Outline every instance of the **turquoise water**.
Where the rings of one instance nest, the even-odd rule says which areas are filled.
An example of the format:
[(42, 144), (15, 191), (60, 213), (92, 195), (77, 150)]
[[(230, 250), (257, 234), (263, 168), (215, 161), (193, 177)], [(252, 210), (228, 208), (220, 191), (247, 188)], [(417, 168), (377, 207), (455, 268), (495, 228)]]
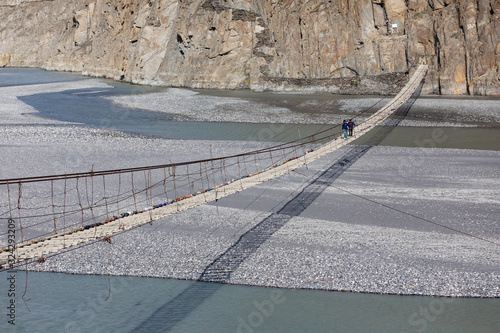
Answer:
[[(78, 123), (82, 125), (97, 128), (113, 129), (134, 134), (172, 139), (260, 141), (273, 142), (286, 142), (298, 140), (334, 126), (326, 124), (282, 124), (192, 121), (174, 121), (174, 116), (167, 113), (125, 108), (115, 104), (103, 97), (113, 95), (128, 95), (158, 92), (167, 88), (140, 86), (106, 80), (107, 84), (112, 85), (113, 89), (84, 89), (42, 94), (20, 97), (22, 101), (38, 110), (40, 117), (62, 121)], [(380, 145), (412, 147), (428, 147), (500, 150), (500, 132), (497, 127), (481, 127), (477, 128), (457, 127), (397, 127), (392, 129)], [(343, 114), (337, 108), (336, 100), (340, 97), (332, 94), (289, 94), (255, 93), (248, 91), (230, 91), (196, 90), (202, 95), (235, 98), (256, 103), (262, 103), (270, 107), (287, 108), (297, 113), (313, 115), (317, 118), (322, 112)], [(0, 69), (0, 87), (5, 86), (70, 81), (87, 79), (76, 73), (49, 72), (38, 69)], [(372, 144), (369, 134), (355, 143), (361, 144)], [(365, 96), (359, 98), (374, 98), (379, 101), (381, 97)]]
[(382, 141), (376, 142), (372, 139), (378, 134), (376, 129), (370, 132), (353, 142), (353, 144), (407, 147), (438, 148), (469, 149), (484, 150), (491, 150), (500, 151), (500, 130), (497, 128), (485, 128), (479, 127), (475, 128), (457, 127), (401, 127), (381, 127), (379, 131), (383, 132), (385, 130), (387, 133)]
[[(112, 83), (119, 90), (102, 91), (102, 89), (90, 89), (41, 94), (22, 97), (19, 99), (38, 110), (41, 117), (60, 121), (73, 122), (96, 128), (112, 129), (135, 134), (171, 139), (196, 140), (224, 140), (285, 142), (299, 139), (299, 132), (304, 137), (313, 134), (326, 127), (321, 125), (281, 124), (253, 123), (190, 121), (175, 121), (172, 114), (120, 107), (101, 97), (112, 94), (126, 94), (125, 84)], [(133, 93), (154, 92), (165, 88), (142, 87), (145, 89), (138, 91), (134, 89)]]
[[(184, 318), (169, 331), (173, 332), (496, 332), (500, 331), (500, 299), (447, 298), (366, 294), (322, 291), (281, 289), (228, 285), (219, 285), (213, 294), (193, 309), (189, 304), (177, 308)], [(17, 332), (133, 332), (157, 309), (169, 302), (177, 295), (194, 284), (213, 285), (209, 283), (162, 279), (125, 277), (111, 277), (93, 276), (29, 272), (25, 299), (29, 300), (25, 305), (21, 297), (25, 293), (26, 277), (25, 272), (15, 272), (16, 301), (15, 326), (8, 324), (8, 317), (3, 315), (0, 324), (0, 332)], [(11, 298), (7, 297), (7, 272), (1, 272), (0, 277), (0, 303), (3, 310), (7, 307)], [(161, 320), (168, 321), (169, 314)], [(179, 313), (171, 313), (174, 318)]]
[[(114, 88), (106, 89), (101, 88), (74, 90), (52, 93), (46, 93), (20, 97), (20, 100), (38, 110), (38, 116), (59, 121), (73, 122), (95, 128), (112, 129), (135, 134), (172, 139), (197, 140), (226, 140), (249, 141), (284, 142), (293, 141), (313, 134), (327, 127), (322, 124), (279, 124), (228, 122), (187, 121), (174, 121), (173, 115), (167, 113), (127, 108), (114, 104), (103, 97), (113, 95), (128, 95), (160, 92), (167, 88), (140, 86), (106, 80), (104, 81)], [(38, 69), (1, 69), (0, 74), (0, 87), (5, 86), (69, 81), (86, 79), (82, 76), (72, 73), (49, 72)], [(241, 96), (235, 92), (238, 97), (250, 99), (248, 93)], [(253, 99), (259, 99), (259, 94), (254, 94)], [(278, 105), (287, 106), (286, 101)], [(283, 97), (277, 95), (275, 101)]]
[[(334, 126), (326, 124), (281, 124), (195, 121), (175, 121), (173, 115), (167, 113), (125, 108), (115, 104), (103, 97), (113, 95), (130, 95), (163, 91), (167, 88), (133, 85), (105, 80), (114, 89), (88, 89), (39, 94), (21, 97), (22, 101), (38, 110), (40, 117), (62, 121), (79, 123), (84, 126), (107, 129), (112, 129), (135, 134), (172, 139), (194, 140), (221, 140), (287, 142), (298, 140)], [(389, 127), (390, 133), (377, 145), (394, 146), (500, 150), (500, 132), (497, 127)], [(295, 94), (253, 93), (249, 91), (210, 91), (197, 91), (203, 95), (236, 98), (257, 103), (263, 103), (271, 107), (286, 107), (294, 112), (318, 115), (323, 110), (329, 113), (340, 113), (335, 108), (337, 96), (330, 94), (303, 95)], [(68, 81), (83, 79), (83, 77), (72, 73), (47, 72), (39, 69), (2, 69), (0, 73), (0, 86), (22, 84), (29, 84)], [(370, 139), (374, 132), (354, 142), (358, 144), (374, 144)], [(334, 132), (340, 132), (337, 127)]]
[(75, 81), (85, 79), (80, 73), (60, 72), (54, 72), (33, 68), (2, 68), (0, 71), (0, 87), (20, 85), (40, 84), (49, 83), (62, 82)]

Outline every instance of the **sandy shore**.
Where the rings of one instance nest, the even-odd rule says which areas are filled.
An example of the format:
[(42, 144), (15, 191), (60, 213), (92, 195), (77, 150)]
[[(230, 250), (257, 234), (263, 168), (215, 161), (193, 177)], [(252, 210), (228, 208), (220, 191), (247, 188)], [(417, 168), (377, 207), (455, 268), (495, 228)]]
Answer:
[[(500, 243), (500, 232), (497, 221), (500, 192), (499, 152), (493, 151), (384, 147), (374, 147), (359, 159), (299, 215), (293, 217), (245, 260), (231, 275), (229, 283), (284, 287), (427, 295), (500, 297), (500, 246), (434, 225), (355, 196), (360, 196), (496, 243)], [(332, 164), (342, 159), (348, 149), (341, 149), (295, 172), (208, 205), (175, 215), (113, 238), (112, 244), (100, 243), (50, 258), (42, 265), (33, 265), (29, 269), (86, 274), (104, 274), (197, 279), (206, 267), (250, 229), (281, 208)], [(60, 125), (23, 114), (34, 111), (14, 97), (24, 94), (47, 92), (65, 88), (69, 84), (79, 87), (107, 88), (100, 80), (86, 80), (58, 85), (39, 85), (35, 87), (16, 87), (0, 88), (2, 115), (0, 119), (1, 148), (3, 160), (0, 177), (7, 178), (46, 174), (149, 165), (211, 156), (207, 146), (211, 144), (213, 156), (219, 156), (255, 149), (266, 144), (256, 142), (186, 141), (145, 138), (119, 132)], [(474, 112), (462, 117), (480, 122), (498, 116), (498, 112), (489, 114), (490, 105), (473, 104)], [(297, 121), (292, 113), (279, 109), (268, 111), (290, 122)], [(196, 95), (183, 96), (189, 105), (197, 105)], [(232, 100), (232, 107), (239, 105), (244, 109), (249, 102)], [(262, 115), (266, 122), (273, 117), (263, 106)], [(351, 194), (339, 191), (336, 187), (348, 190)], [(237, 114), (238, 119), (247, 115), (243, 112)], [(219, 100), (210, 107), (217, 109)], [(15, 126), (29, 123), (37, 126)]]

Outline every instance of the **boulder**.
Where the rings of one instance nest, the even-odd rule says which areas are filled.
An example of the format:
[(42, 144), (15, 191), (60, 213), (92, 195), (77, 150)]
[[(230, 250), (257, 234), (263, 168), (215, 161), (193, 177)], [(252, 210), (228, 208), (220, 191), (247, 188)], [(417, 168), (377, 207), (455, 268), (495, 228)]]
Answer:
[(3, 53), (1, 54), (0, 55), (0, 67), (4, 67), (7, 66), (10, 61), (11, 57), (12, 56), (8, 53)]

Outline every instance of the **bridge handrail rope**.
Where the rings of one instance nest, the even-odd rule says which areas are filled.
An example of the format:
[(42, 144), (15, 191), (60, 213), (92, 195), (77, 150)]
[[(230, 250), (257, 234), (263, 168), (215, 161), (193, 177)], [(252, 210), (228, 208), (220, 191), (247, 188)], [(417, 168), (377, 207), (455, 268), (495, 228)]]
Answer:
[[(388, 117), (411, 96), (425, 75), (428, 66), (420, 65), (403, 89), (386, 105), (359, 123), (353, 136), (343, 141), (335, 130), (339, 125), (320, 131), (309, 137), (249, 152), (221, 157), (185, 162), (143, 167), (0, 180), (0, 185), (7, 188), (7, 204), (0, 205), (0, 216), (14, 217), (22, 238), (16, 241), (15, 252), (15, 263), (9, 262), (9, 247), (0, 248), (0, 265), (31, 262), (73, 247), (108, 238), (113, 235), (124, 232), (166, 216), (213, 201), (285, 174), (317, 159), (349, 143), (367, 133)], [(47, 181), (50, 185), (50, 195), (40, 197), (39, 192)], [(149, 206), (141, 210), (136, 207), (144, 204)], [(195, 192), (195, 185), (203, 190)], [(155, 205), (150, 205), (156, 200), (161, 202)], [(143, 181), (144, 187), (136, 186)], [(327, 144), (320, 144), (328, 139)], [(29, 225), (24, 220), (31, 220)]]

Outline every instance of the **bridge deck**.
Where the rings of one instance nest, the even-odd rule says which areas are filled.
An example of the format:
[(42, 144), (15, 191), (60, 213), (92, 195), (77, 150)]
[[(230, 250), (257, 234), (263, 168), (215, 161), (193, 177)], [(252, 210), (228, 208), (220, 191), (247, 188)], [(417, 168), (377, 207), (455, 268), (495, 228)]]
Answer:
[(315, 150), (308, 152), (299, 158), (293, 159), (276, 167), (270, 168), (249, 177), (243, 178), (228, 184), (218, 186), (213, 190), (179, 200), (175, 203), (116, 220), (110, 221), (87, 229), (81, 228), (51, 236), (31, 242), (19, 245), (15, 249), (15, 255), (13, 255), (12, 248), (3, 250), (0, 254), (0, 265), (7, 270), (6, 264), (11, 268), (27, 261), (41, 260), (45, 257), (75, 246), (90, 242), (103, 240), (113, 235), (145, 224), (169, 215), (195, 207), (235, 193), (245, 189), (285, 174), (336, 150), (346, 145), (367, 133), (391, 115), (410, 98), (426, 74), (427, 65), (420, 65), (403, 89), (387, 104), (359, 125), (353, 136), (345, 140), (338, 137)]

